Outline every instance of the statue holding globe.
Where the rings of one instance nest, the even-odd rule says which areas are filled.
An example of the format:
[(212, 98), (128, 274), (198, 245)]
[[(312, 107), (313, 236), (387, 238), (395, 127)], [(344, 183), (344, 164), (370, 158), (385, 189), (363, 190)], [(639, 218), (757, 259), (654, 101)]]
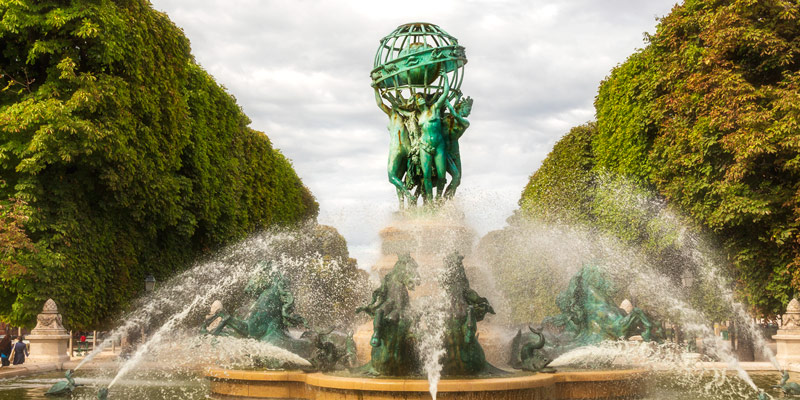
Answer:
[[(471, 99), (465, 108), (463, 102), (457, 102), (455, 108), (450, 102), (461, 98), (460, 86), (463, 79), (463, 70), (467, 60), (463, 48), (456, 39), (435, 25), (426, 23), (411, 23), (402, 25), (382, 40), (377, 53), (371, 76), (377, 104), (389, 118), (390, 148), (387, 169), (389, 181), (395, 186), (401, 210), (407, 200), (409, 205), (415, 205), (419, 196), (423, 197), (425, 204), (432, 204), (436, 198), (452, 197), (461, 179), (460, 157), (457, 141), (469, 125), (465, 118), (471, 108)], [(446, 176), (449, 172), (451, 179), (450, 184), (445, 192)]]

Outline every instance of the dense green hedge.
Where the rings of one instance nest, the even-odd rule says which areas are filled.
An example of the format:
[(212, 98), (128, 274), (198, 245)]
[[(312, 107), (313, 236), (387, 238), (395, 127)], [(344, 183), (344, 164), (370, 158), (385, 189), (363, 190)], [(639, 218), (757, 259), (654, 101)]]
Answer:
[[(648, 45), (612, 71), (600, 87), (596, 102), (597, 128), (591, 138), (591, 153), (582, 163), (590, 166), (593, 174), (610, 172), (656, 193), (718, 239), (726, 249), (734, 277), (750, 305), (766, 315), (781, 312), (791, 294), (800, 287), (800, 91), (800, 5), (793, 1), (773, 0), (687, 0), (660, 21), (656, 33), (648, 38)], [(520, 201), (522, 215), (542, 205), (540, 188), (553, 184), (553, 175), (565, 180), (576, 173), (574, 155), (557, 151), (559, 146), (579, 138), (573, 133), (564, 137), (531, 180)], [(598, 213), (608, 209), (593, 196), (589, 207), (595, 215), (581, 214), (581, 218), (598, 220)], [(571, 203), (585, 203), (587, 199), (564, 192)], [(634, 233), (625, 239), (636, 241), (649, 240), (643, 226), (644, 238)], [(600, 222), (620, 219), (599, 217)]]
[(316, 216), (318, 206), (289, 163), (263, 134), (247, 127), (249, 121), (235, 102), (205, 71), (195, 64), (185, 35), (162, 13), (156, 12), (146, 0), (0, 1), (0, 86), (0, 149), (0, 218), (17, 220), (27, 237), (0, 249), (0, 320), (29, 325), (47, 298), (55, 298), (71, 328), (89, 327), (105, 321), (142, 291), (144, 277), (151, 272), (161, 280), (186, 265), (198, 255), (262, 227), (277, 224), (290, 224)]

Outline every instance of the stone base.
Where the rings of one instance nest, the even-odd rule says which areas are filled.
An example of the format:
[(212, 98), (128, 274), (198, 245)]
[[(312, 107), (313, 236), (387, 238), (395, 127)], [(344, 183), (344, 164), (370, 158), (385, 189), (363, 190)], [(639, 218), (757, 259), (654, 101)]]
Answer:
[[(320, 373), (306, 373), (295, 371), (238, 371), (210, 368), (205, 375), (211, 382), (211, 394), (237, 398), (328, 400), (342, 400), (355, 399), (364, 400), (393, 399), (424, 400), (431, 399), (428, 382), (421, 379), (388, 379), (332, 376)], [(644, 376), (644, 370), (619, 370), (615, 371), (566, 372), (550, 374), (537, 374), (500, 378), (443, 380), (439, 382), (437, 399), (489, 400), (609, 399), (614, 398), (637, 398), (647, 393), (641, 381)]]
[(356, 345), (358, 365), (362, 365), (365, 364), (371, 360), (371, 349), (370, 342), (373, 332), (372, 320), (362, 325), (358, 326), (356, 331), (353, 336), (354, 341)]
[(60, 368), (62, 364), (70, 360), (68, 353), (68, 346), (70, 337), (69, 334), (63, 335), (32, 335), (25, 336), (30, 341), (29, 356), (26, 361), (37, 363), (51, 363), (56, 364)]
[(475, 232), (467, 226), (463, 219), (431, 216), (408, 216), (398, 215), (389, 226), (380, 231), (381, 245), (381, 257), (371, 269), (381, 278), (392, 269), (397, 260), (397, 254), (409, 252), (422, 268), (441, 265), (444, 255), (456, 250), (463, 255), (468, 255), (476, 236)]
[[(483, 323), (478, 323), (478, 339), (485, 354), (487, 362), (495, 366), (504, 366), (508, 364), (510, 348), (511, 338), (504, 338), (502, 333)], [(371, 357), (371, 349), (370, 342), (373, 332), (372, 322), (370, 321), (358, 327), (353, 336), (356, 345), (358, 364), (363, 365), (370, 361)]]
[(776, 359), (783, 365), (791, 363), (800, 363), (800, 330), (792, 329), (794, 330), (778, 330), (778, 334), (773, 336), (773, 338), (776, 342)]

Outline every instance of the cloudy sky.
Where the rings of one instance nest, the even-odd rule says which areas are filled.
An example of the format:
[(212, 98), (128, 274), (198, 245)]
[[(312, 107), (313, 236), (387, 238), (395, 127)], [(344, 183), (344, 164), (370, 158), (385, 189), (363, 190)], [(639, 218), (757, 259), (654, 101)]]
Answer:
[(397, 208), (395, 191), (385, 178), (388, 140), (385, 115), (375, 106), (369, 75), (379, 40), (402, 23), (421, 21), (435, 23), (465, 45), (468, 59), (462, 91), (475, 99), (470, 128), (461, 140), (463, 179), (458, 199), (475, 229), (481, 234), (502, 227), (512, 211), (529, 176), (537, 169), (556, 141), (571, 127), (594, 119), (593, 101), (599, 82), (632, 52), (643, 46), (643, 32), (653, 32), (658, 18), (668, 13), (676, 0), (492, 0), (380, 1), (298, 0), (152, 0), (155, 9), (166, 12), (190, 39), (196, 60), (234, 95), (252, 122), (251, 127), (266, 133), (289, 159), (321, 205), (319, 222), (335, 226), (347, 239), (362, 268), (368, 268), (378, 255), (378, 232)]

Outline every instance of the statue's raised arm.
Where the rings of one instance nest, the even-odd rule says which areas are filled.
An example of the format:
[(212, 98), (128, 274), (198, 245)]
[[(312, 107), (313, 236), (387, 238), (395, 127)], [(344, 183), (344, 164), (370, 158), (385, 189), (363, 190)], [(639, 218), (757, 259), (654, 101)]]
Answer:
[[(470, 122), (465, 118), (461, 115), (462, 113), (455, 110), (453, 106), (450, 102), (446, 102), (446, 105), (451, 114), (462, 126), (461, 133), (465, 130), (470, 126)], [(471, 110), (471, 100), (468, 97), (469, 106)], [(460, 102), (460, 97), (456, 99), (456, 103)]]
[(435, 110), (440, 111), (446, 101), (449, 94), (450, 89), (449, 80), (447, 73), (443, 70), (439, 73), (443, 78), (444, 82), (443, 89), (442, 93), (438, 100), (435, 102), (434, 107)]
[(383, 100), (381, 96), (380, 91), (377, 86), (373, 86), (375, 95), (376, 102), (378, 106), (382, 111), (388, 115), (391, 115), (391, 108), (384, 104)]

